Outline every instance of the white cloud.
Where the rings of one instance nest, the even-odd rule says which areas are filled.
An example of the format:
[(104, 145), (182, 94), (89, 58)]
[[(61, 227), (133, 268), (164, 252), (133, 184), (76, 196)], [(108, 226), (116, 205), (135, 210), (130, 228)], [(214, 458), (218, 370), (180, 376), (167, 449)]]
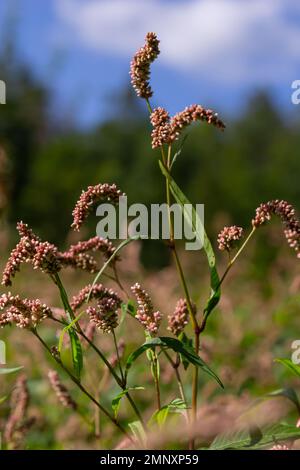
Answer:
[(298, 47), (299, 31), (286, 14), (292, 12), (300, 14), (300, 7), (297, 0), (205, 0), (188, 0), (170, 2), (162, 0), (56, 0), (56, 9), (64, 30), (68, 29), (72, 40), (77, 41), (84, 47), (130, 58), (134, 51), (140, 46), (147, 31), (156, 31), (161, 41), (161, 63), (192, 73), (200, 72), (202, 76), (220, 77), (221, 81), (253, 83), (275, 83), (291, 77), (299, 68), (299, 54)]

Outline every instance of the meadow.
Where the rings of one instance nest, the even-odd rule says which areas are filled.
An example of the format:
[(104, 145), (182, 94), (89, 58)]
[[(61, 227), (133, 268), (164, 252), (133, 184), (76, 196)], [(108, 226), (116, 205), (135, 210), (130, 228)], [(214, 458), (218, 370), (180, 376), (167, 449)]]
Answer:
[[(299, 339), (299, 318), (300, 278), (298, 269), (300, 226), (295, 207), (298, 200), (297, 165), (292, 151), (300, 138), (294, 128), (282, 123), (265, 96), (257, 96), (242, 128), (242, 121), (226, 136), (228, 126), (215, 111), (193, 104), (171, 117), (164, 108), (153, 105), (149, 66), (160, 56), (159, 41), (155, 33), (148, 33), (144, 44), (133, 57), (130, 68), (131, 82), (149, 117), (142, 113), (140, 124), (129, 120), (128, 132), (123, 122), (106, 123), (100, 131), (101, 148), (98, 156), (96, 143), (99, 137), (65, 136), (56, 138), (17, 165), (9, 165), (10, 158), (16, 163), (22, 150), (10, 135), (16, 127), (7, 125), (2, 154), (2, 236), (4, 249), (1, 258), (3, 292), (0, 298), (1, 337), (7, 344), (7, 365), (0, 367), (1, 387), (0, 422), (3, 448), (8, 449), (230, 449), (295, 449), (299, 447), (299, 394), (300, 367), (292, 361), (292, 343)], [(98, 204), (108, 202), (116, 206), (124, 190), (133, 201), (184, 205), (192, 201), (205, 203), (204, 248), (200, 251), (188, 251), (174, 237), (174, 219), (169, 213), (170, 238), (166, 242), (128, 239), (118, 244), (95, 236), (95, 211)], [(83, 175), (81, 163), (86, 150), (92, 167)], [(8, 188), (6, 174), (12, 172), (14, 184)], [(188, 222), (195, 228), (196, 212)], [(76, 146), (75, 156), (71, 166), (69, 158)], [(27, 138), (29, 152), (35, 141)], [(23, 172), (27, 165), (30, 169), (25, 179)], [(266, 108), (270, 116), (266, 123)]]

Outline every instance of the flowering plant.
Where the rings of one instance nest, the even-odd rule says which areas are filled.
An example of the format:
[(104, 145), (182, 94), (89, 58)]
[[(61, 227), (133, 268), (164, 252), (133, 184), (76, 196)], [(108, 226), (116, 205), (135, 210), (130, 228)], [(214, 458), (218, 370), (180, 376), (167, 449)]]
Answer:
[[(130, 72), (132, 84), (138, 96), (145, 100), (150, 115), (152, 147), (159, 150), (159, 165), (166, 184), (166, 199), (169, 210), (168, 219), (170, 231), (170, 238), (167, 244), (173, 256), (183, 294), (170, 314), (166, 315), (154, 307), (150, 294), (137, 281), (131, 286), (131, 295), (126, 291), (118, 270), (122, 248), (134, 240), (128, 239), (116, 248), (109, 239), (94, 237), (72, 245), (65, 251), (61, 251), (53, 244), (40, 239), (27, 224), (21, 222), (16, 226), (21, 239), (11, 253), (3, 272), (2, 285), (10, 286), (23, 263), (28, 263), (49, 277), (59, 291), (62, 308), (54, 308), (37, 299), (29, 299), (7, 292), (0, 297), (0, 327), (15, 325), (20, 328), (29, 330), (51, 356), (59, 369), (63, 371), (88, 399), (117, 429), (120, 434), (125, 436), (127, 446), (149, 445), (148, 434), (155, 425), (163, 426), (168, 413), (179, 412), (184, 416), (187, 431), (183, 445), (194, 449), (197, 442), (197, 431), (199, 370), (223, 387), (221, 380), (200, 355), (200, 340), (206, 328), (208, 319), (220, 300), (222, 286), (226, 277), (256, 231), (274, 215), (281, 219), (288, 243), (300, 259), (300, 225), (293, 207), (285, 201), (274, 200), (260, 205), (256, 210), (250, 232), (243, 243), (238, 246), (244, 234), (244, 229), (237, 226), (224, 227), (217, 237), (218, 248), (228, 253), (228, 264), (223, 274), (219, 275), (212, 245), (204, 230), (204, 248), (210, 274), (210, 292), (205, 306), (202, 312), (193, 300), (174, 237), (174, 227), (170, 207), (173, 199), (182, 206), (189, 201), (170, 174), (178, 154), (173, 148), (187, 127), (196, 122), (204, 122), (222, 131), (226, 126), (216, 113), (197, 104), (189, 106), (172, 117), (161, 106), (153, 109), (149, 99), (154, 95), (150, 83), (150, 65), (159, 56), (159, 41), (154, 33), (147, 33), (145, 45), (135, 54), (131, 63)], [(86, 387), (83, 380), (84, 352), (88, 346), (103, 363), (119, 390), (110, 407)], [(117, 205), (122, 192), (115, 184), (98, 184), (83, 191), (73, 211), (72, 229), (79, 231), (96, 206), (104, 201)], [(135, 392), (142, 386), (132, 386), (128, 372), (143, 353), (146, 353), (153, 379), (156, 399), (156, 410), (148, 420), (141, 411)], [(26, 381), (23, 376), (17, 383), (18, 407), (7, 422), (4, 437), (7, 447), (15, 447), (26, 429), (23, 425), (28, 399)], [(51, 370), (48, 375), (52, 387), (61, 405), (77, 412), (98, 435), (97, 415), (92, 423), (90, 413), (83, 411), (62, 382), (56, 370)], [(124, 339), (118, 337), (118, 328), (126, 316), (130, 316), (144, 333), (140, 347), (126, 355)], [(68, 268), (83, 270), (95, 276), (92, 283), (85, 286), (70, 300), (61, 275)], [(161, 393), (161, 383), (160, 364), (163, 360), (171, 365), (179, 397), (166, 404)], [(300, 432), (296, 427), (288, 426), (262, 434), (261, 446), (268, 445), (276, 440), (289, 440), (300, 436)], [(50, 321), (60, 328), (59, 341), (55, 344), (50, 344), (41, 336), (40, 325), (46, 321)], [(95, 337), (98, 333), (111, 335), (115, 355), (108, 357), (96, 343)], [(122, 397), (127, 399), (137, 420), (133, 423), (123, 422), (119, 419), (118, 413)], [(182, 375), (190, 364), (193, 368), (191, 397), (187, 397)], [(69, 338), (69, 346), (72, 356), (72, 365), (65, 363), (62, 352), (67, 334)], [(167, 320), (170, 336), (160, 336), (160, 329), (164, 316)], [(100, 278), (105, 276), (115, 283), (116, 290), (105, 286)], [(184, 329), (190, 323), (194, 336), (189, 338)], [(193, 213), (190, 222), (193, 226), (197, 214)], [(99, 252), (103, 258), (104, 264), (99, 263)], [(248, 433), (243, 442), (248, 445)], [(215, 441), (211, 448), (218, 447)]]

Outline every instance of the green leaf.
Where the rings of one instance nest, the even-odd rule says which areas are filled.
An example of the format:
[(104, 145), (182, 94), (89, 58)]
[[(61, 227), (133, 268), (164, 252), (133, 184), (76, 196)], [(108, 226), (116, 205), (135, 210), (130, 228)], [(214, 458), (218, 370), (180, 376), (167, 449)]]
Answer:
[(127, 377), (128, 372), (132, 365), (140, 355), (147, 351), (149, 348), (153, 348), (154, 347), (153, 345), (148, 343), (148, 341), (145, 343), (136, 350), (131, 353), (128, 357), (125, 366), (125, 374)]
[(134, 303), (133, 300), (129, 299), (126, 303), (122, 303), (121, 306), (121, 314), (120, 325), (122, 325), (125, 319), (127, 314), (128, 314), (134, 318), (136, 314), (136, 308)]
[(192, 364), (202, 368), (202, 370), (215, 379), (222, 388), (224, 388), (223, 384), (219, 378), (200, 357), (196, 355), (194, 351), (189, 350), (177, 339), (169, 337), (158, 337), (147, 341), (140, 347), (135, 351), (131, 353), (127, 360), (125, 367), (125, 371), (126, 377), (129, 370), (132, 365), (139, 356), (149, 349), (152, 349), (158, 346), (168, 348), (180, 354)]
[(224, 388), (223, 384), (219, 378), (211, 368), (197, 355), (193, 349), (186, 345), (184, 345), (177, 339), (170, 337), (161, 337), (156, 339), (161, 340), (162, 344), (166, 346), (174, 351), (178, 353), (194, 365), (202, 368), (202, 370), (215, 379), (220, 386)]
[(284, 397), (290, 400), (296, 407), (299, 413), (300, 413), (300, 405), (299, 400), (297, 394), (293, 388), (284, 388), (282, 389), (276, 390), (267, 394), (267, 397)]
[(9, 396), (4, 396), (0, 398), (0, 404), (2, 404), (8, 397)]
[(184, 145), (188, 137), (188, 134), (186, 134), (183, 138), (179, 148), (176, 153), (175, 153), (170, 166), (170, 170), (171, 170), (178, 157), (179, 157), (182, 152)]
[(145, 446), (146, 445), (147, 437), (143, 427), (140, 421), (135, 421), (133, 422), (128, 424), (128, 425), (134, 436), (141, 444), (143, 446)]
[(216, 437), (209, 448), (209, 450), (241, 449), (249, 450), (263, 448), (281, 441), (300, 438), (300, 429), (295, 426), (280, 424), (276, 424), (258, 432), (253, 433), (249, 430), (241, 430), (234, 432), (221, 434)]
[(57, 272), (55, 275), (55, 279), (56, 285), (57, 285), (60, 292), (60, 296), (63, 304), (66, 315), (69, 323), (73, 320), (74, 320), (75, 316), (73, 311), (69, 303), (68, 296), (61, 280)]
[(86, 312), (84, 311), (83, 311), (68, 324), (64, 327), (60, 335), (59, 340), (58, 349), (59, 353), (61, 353), (63, 345), (63, 340), (66, 333), (69, 332), (70, 328), (72, 328)]
[(70, 339), (72, 356), (73, 365), (76, 376), (80, 381), (81, 374), (83, 367), (83, 354), (81, 344), (77, 334), (73, 328), (72, 328), (68, 330)]
[[(185, 332), (181, 332), (178, 338), (183, 344), (186, 349), (191, 349), (189, 350), (193, 351), (193, 340), (192, 338), (188, 338)], [(180, 357), (184, 368), (186, 371), (190, 363), (184, 356), (180, 355)]]
[(115, 418), (117, 418), (122, 398), (130, 391), (133, 390), (145, 390), (145, 387), (135, 386), (134, 387), (130, 387), (124, 390), (123, 390), (117, 395), (113, 398), (112, 403), (112, 409), (114, 413)]
[(18, 366), (20, 367), (10, 368), (0, 368), (0, 375), (4, 375), (14, 373), (19, 371), (24, 368), (23, 367), (23, 366)]
[(291, 360), (287, 359), (281, 359), (279, 358), (274, 360), (277, 362), (283, 365), (287, 368), (297, 376), (300, 377), (300, 366), (297, 365), (292, 362)]
[(158, 410), (154, 413), (150, 419), (150, 423), (156, 420), (159, 426), (163, 426), (164, 425), (169, 413), (179, 413), (183, 410), (187, 409), (186, 403), (181, 399), (179, 398), (175, 398), (177, 399), (174, 399), (168, 404), (164, 406), (159, 410)]
[(210, 276), (211, 292), (210, 297), (208, 301), (204, 310), (205, 318), (207, 319), (210, 314), (220, 301), (221, 295), (220, 283), (219, 276), (217, 270), (215, 266), (211, 266), (210, 269)]
[[(197, 239), (201, 242), (203, 241), (203, 247), (205, 251), (210, 271), (210, 283), (211, 291), (209, 299), (204, 310), (205, 319), (207, 319), (209, 315), (219, 302), (221, 296), (220, 281), (216, 266), (216, 261), (214, 252), (210, 241), (203, 226), (202, 222), (193, 205), (192, 213), (183, 209), (186, 204), (192, 205), (188, 199), (180, 189), (170, 174), (161, 162), (159, 160), (160, 169), (169, 182), (171, 191), (176, 201), (181, 205), (185, 219), (192, 228)], [(200, 231), (197, 229), (201, 227)]]
[[(74, 328), (69, 328), (68, 331), (70, 339), (71, 347), (72, 358), (74, 370), (77, 378), (80, 380), (81, 373), (83, 366), (83, 354), (81, 344)], [(73, 322), (75, 324), (77, 320), (71, 307), (69, 301), (68, 296), (58, 274), (55, 275), (55, 280), (60, 292), (61, 299), (65, 310), (67, 319), (69, 324)], [(60, 338), (60, 342), (59, 346), (61, 347), (62, 342), (62, 338)]]
[(136, 308), (135, 304), (133, 300), (129, 299), (127, 303), (127, 313), (128, 313), (134, 318), (136, 315)]

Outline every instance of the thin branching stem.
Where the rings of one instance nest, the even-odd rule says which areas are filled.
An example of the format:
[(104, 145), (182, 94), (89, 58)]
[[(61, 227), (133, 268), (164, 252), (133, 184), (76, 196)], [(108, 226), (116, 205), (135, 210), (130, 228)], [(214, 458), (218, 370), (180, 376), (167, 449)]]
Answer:
[(156, 350), (154, 350), (153, 353), (153, 372), (155, 385), (156, 393), (157, 407), (159, 411), (161, 408), (161, 395), (160, 391), (159, 374), (159, 367), (158, 358)]
[(225, 271), (220, 280), (218, 287), (220, 287), (225, 279), (230, 270), (247, 245), (250, 240), (255, 232), (256, 228), (254, 227), (253, 227), (250, 233), (244, 242), (235, 255), (229, 262)]
[(35, 336), (54, 359), (59, 366), (60, 366), (73, 382), (99, 409), (123, 434), (131, 440), (132, 440), (131, 436), (127, 432), (119, 422), (119, 421), (106, 410), (89, 392), (73, 374), (69, 370), (62, 362), (62, 361), (53, 355), (50, 349), (47, 344), (38, 333), (36, 330), (31, 330)]
[(124, 376), (122, 368), (121, 360), (120, 359), (119, 350), (118, 346), (114, 329), (112, 329), (112, 333), (114, 345), (116, 353), (117, 361), (119, 369), (122, 382), (124, 383)]
[[(85, 334), (77, 321), (75, 328), (78, 334), (80, 334), (87, 342), (98, 355), (108, 368), (111, 374), (114, 378), (122, 390), (126, 390), (126, 383), (125, 378), (119, 377), (105, 356)], [(59, 289), (64, 307), (67, 312), (68, 312), (71, 319), (75, 319), (74, 313), (70, 305), (67, 294), (62, 283), (58, 274), (55, 274), (54, 281), (57, 285)], [(130, 395), (128, 391), (126, 391), (125, 395), (127, 398), (138, 418), (141, 422), (144, 428), (145, 424), (139, 411), (134, 401)]]
[(115, 265), (114, 264), (113, 269), (115, 277), (113, 278), (116, 283), (121, 290), (125, 295), (128, 301), (130, 297), (127, 291), (123, 285), (120, 279), (119, 274)]
[[(195, 336), (195, 350), (197, 355), (199, 354), (200, 338), (199, 340), (200, 330), (193, 307), (182, 266), (178, 255), (174, 238), (174, 231), (170, 208), (171, 203), (170, 184), (168, 179), (166, 176), (166, 196), (169, 214), (170, 239), (169, 243), (171, 248), (181, 283), (185, 296)], [(192, 412), (193, 420), (196, 420), (197, 412), (198, 377), (198, 368), (196, 365), (194, 368), (192, 390)], [(168, 172), (170, 172), (171, 166), (171, 154), (172, 148), (169, 144), (167, 156), (162, 145), (161, 149), (162, 161)], [(152, 108), (149, 100), (146, 100), (149, 112), (152, 113)], [(193, 439), (190, 443), (190, 448), (194, 449)]]
[[(188, 407), (187, 401), (182, 381), (181, 376), (179, 370), (180, 361), (176, 360), (175, 362), (165, 349), (162, 349), (163, 353), (164, 354), (171, 365), (175, 373), (179, 391), (182, 400), (185, 404), (186, 408)], [(185, 414), (187, 422), (189, 422), (189, 415), (187, 409)]]

